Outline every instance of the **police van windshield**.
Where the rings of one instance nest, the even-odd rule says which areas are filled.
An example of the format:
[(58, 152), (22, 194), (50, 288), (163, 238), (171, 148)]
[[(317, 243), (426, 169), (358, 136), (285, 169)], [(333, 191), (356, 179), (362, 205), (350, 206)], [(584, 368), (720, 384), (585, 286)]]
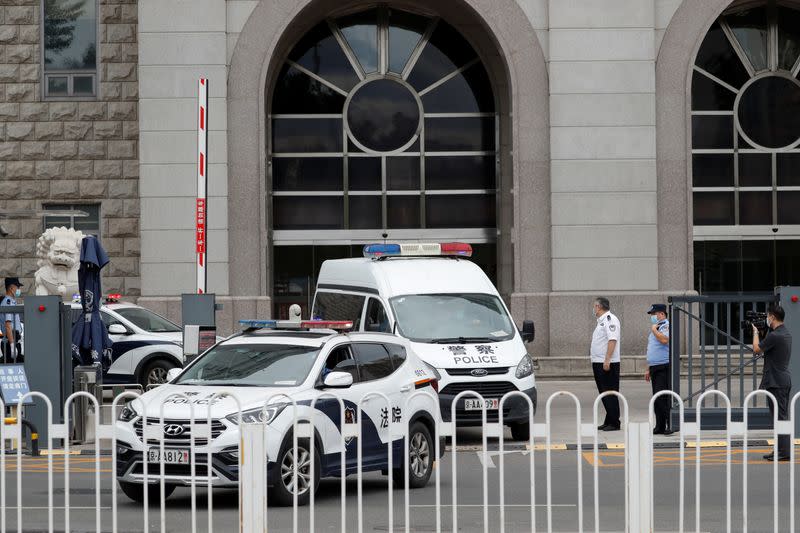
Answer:
[(219, 345), (208, 352), (195, 364), (189, 368), (176, 380), (176, 384), (187, 385), (220, 386), (220, 385), (262, 387), (288, 387), (300, 385), (306, 379), (319, 353), (319, 348), (304, 346), (271, 344), (253, 345), (224, 345)]
[(397, 321), (398, 334), (415, 342), (453, 344), (503, 341), (513, 338), (515, 331), (514, 325), (501, 302), (497, 296), (486, 294), (426, 294), (400, 296), (389, 299)]

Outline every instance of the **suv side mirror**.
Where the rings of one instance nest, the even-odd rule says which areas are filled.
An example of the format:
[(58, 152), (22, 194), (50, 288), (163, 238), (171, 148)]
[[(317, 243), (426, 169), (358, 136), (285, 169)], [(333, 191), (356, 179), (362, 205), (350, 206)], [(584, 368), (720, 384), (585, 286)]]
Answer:
[(166, 378), (167, 382), (171, 382), (174, 379), (181, 373), (183, 369), (181, 368), (172, 368), (167, 372), (167, 376)]
[(535, 339), (535, 325), (533, 321), (529, 320), (524, 320), (520, 332), (523, 342), (528, 343), (532, 343)]
[(126, 335), (129, 333), (126, 327), (121, 324), (117, 323), (109, 326), (108, 329), (108, 333), (111, 335)]
[(353, 378), (351, 374), (347, 372), (333, 371), (325, 376), (324, 381), (324, 386), (330, 388), (349, 388), (353, 383)]

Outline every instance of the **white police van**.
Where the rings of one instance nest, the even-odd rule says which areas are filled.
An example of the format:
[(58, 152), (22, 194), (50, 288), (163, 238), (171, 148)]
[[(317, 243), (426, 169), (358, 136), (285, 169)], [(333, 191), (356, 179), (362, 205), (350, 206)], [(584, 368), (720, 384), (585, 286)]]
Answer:
[[(364, 258), (328, 260), (321, 265), (312, 311), (312, 318), (323, 320), (353, 320), (360, 331), (391, 332), (410, 340), (413, 351), (441, 374), (439, 395), (443, 420), (450, 421), (453, 399), (463, 391), (476, 391), (484, 398), (489, 423), (499, 420), (499, 401), (507, 393), (518, 390), (529, 397), (535, 408), (537, 398), (532, 357), (527, 352), (524, 343), (534, 339), (534, 322), (524, 321), (522, 331), (518, 331), (500, 295), (480, 267), (468, 260), (472, 253), (471, 245), (462, 243), (374, 244), (364, 247)], [(529, 413), (527, 401), (518, 395), (512, 395), (504, 403), (503, 422), (510, 427), (514, 439), (525, 440), (529, 438)], [(471, 395), (459, 400), (456, 406), (456, 425), (481, 425), (483, 402)]]
[[(159, 385), (166, 382), (169, 370), (184, 366), (181, 327), (146, 308), (131, 303), (121, 302), (119, 294), (110, 294), (100, 309), (100, 315), (108, 330), (109, 336), (113, 342), (111, 355), (112, 363), (103, 375), (104, 384), (139, 384), (146, 388), (150, 385)], [(80, 296), (71, 303), (72, 323), (79, 318), (81, 311)]]
[[(136, 502), (144, 500), (144, 454), (148, 463), (148, 500), (159, 501), (160, 461), (164, 460), (166, 498), (178, 485), (190, 485), (190, 419), (194, 410), (195, 425), (207, 428), (209, 409), (212, 417), (209, 442), (205, 436), (195, 438), (196, 477), (204, 485), (208, 483), (207, 454), (210, 448), (212, 454), (211, 477), (213, 487), (236, 487), (239, 474), (239, 409), (231, 397), (211, 399), (214, 394), (226, 392), (235, 395), (241, 402), (243, 423), (263, 421), (268, 424), (268, 479), (272, 501), (282, 505), (293, 504), (293, 405), (287, 398), (274, 396), (284, 394), (296, 401), (298, 421), (310, 421), (313, 399), (319, 398), (315, 405), (315, 473), (310, 468), (310, 445), (307, 439), (298, 438), (298, 501), (304, 505), (322, 477), (341, 476), (341, 408), (339, 402), (327, 396), (332, 393), (341, 398), (345, 404), (344, 424), (357, 424), (358, 403), (372, 391), (387, 395), (390, 405), (380, 396), (372, 396), (362, 403), (362, 471), (388, 471), (388, 444), (392, 430), (393, 467), (402, 467), (403, 439), (395, 438), (409, 427), (409, 487), (418, 489), (428, 482), (435, 461), (433, 436), (439, 419), (436, 394), (438, 376), (435, 370), (417, 358), (406, 340), (392, 335), (369, 333), (341, 333), (320, 327), (352, 328), (352, 323), (268, 321), (243, 321), (248, 329), (215, 345), (168, 382), (131, 402), (120, 412), (116, 426), (118, 481), (123, 492)], [(346, 473), (357, 472), (357, 439), (349, 435), (345, 441)], [(152, 439), (144, 445), (144, 415), (148, 424), (164, 434), (165, 454), (160, 456), (160, 440)], [(396, 481), (404, 484), (404, 472), (399, 468), (393, 473)], [(162, 403), (164, 407), (165, 426), (159, 428)]]

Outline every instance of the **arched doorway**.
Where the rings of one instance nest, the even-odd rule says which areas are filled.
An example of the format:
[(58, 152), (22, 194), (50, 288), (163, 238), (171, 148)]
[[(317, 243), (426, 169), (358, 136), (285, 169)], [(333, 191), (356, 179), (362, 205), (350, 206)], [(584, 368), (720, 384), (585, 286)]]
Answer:
[(489, 74), (476, 50), (454, 27), (435, 15), (381, 5), (328, 18), (316, 25), (292, 46), (272, 86), (268, 120), (269, 191), (274, 310), (277, 317), (287, 317), (289, 305), (296, 303), (308, 311), (319, 266), (324, 259), (359, 256), (364, 243), (387, 241), (464, 241), (473, 244), (475, 261), (497, 282), (497, 213), (500, 166), (498, 150), (500, 116)]
[[(536, 320), (542, 334), (537, 337), (538, 346), (548, 346), (548, 295), (551, 288), (551, 259), (548, 77), (544, 55), (529, 20), (516, 0), (457, 0), (433, 4), (419, 0), (399, 0), (390, 4), (400, 10), (441, 18), (463, 35), (483, 62), (492, 83), (499, 122), (497, 147), (500, 173), (495, 229), (497, 281), (502, 294), (509, 296), (515, 313)], [(358, 0), (274, 0), (258, 3), (243, 28), (232, 55), (227, 86), (228, 130), (228, 228), (230, 294), (240, 309), (255, 305), (260, 317), (272, 308), (273, 279), (271, 182), (267, 184), (270, 134), (266, 121), (272, 101), (271, 90), (292, 48), (321, 21), (362, 11), (376, 5)]]

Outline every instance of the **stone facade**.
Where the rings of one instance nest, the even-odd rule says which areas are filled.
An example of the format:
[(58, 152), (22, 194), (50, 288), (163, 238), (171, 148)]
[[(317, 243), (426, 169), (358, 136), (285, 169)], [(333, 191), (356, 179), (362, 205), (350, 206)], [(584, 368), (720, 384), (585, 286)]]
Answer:
[[(100, 235), (112, 261), (105, 271), (104, 288), (137, 297), (140, 293), (139, 263), (140, 247), (139, 229), (138, 90), (137, 0), (99, 0), (98, 67), (98, 95), (96, 99), (44, 99), (41, 84), (41, 0), (5, 0), (0, 7), (0, 209), (39, 209), (44, 204), (101, 204)], [(29, 283), (36, 268), (35, 243), (43, 228), (42, 219), (37, 218), (2, 222), (11, 235), (0, 241), (0, 276), (17, 275)]]

